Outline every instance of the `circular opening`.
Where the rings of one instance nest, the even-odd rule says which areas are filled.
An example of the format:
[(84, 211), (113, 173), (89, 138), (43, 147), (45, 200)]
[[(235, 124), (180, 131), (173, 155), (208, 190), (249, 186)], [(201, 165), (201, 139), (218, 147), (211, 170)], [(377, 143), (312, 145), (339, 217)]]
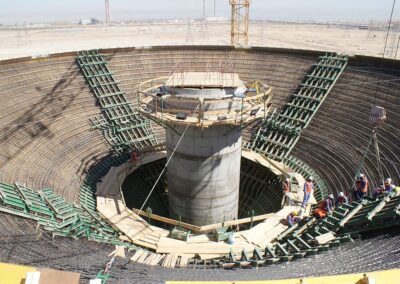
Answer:
[[(261, 165), (246, 158), (242, 157), (241, 160), (239, 197), (239, 210), (238, 219), (275, 212), (281, 208), (283, 193), (281, 189), (281, 179), (269, 169)], [(143, 165), (126, 177), (122, 185), (122, 189), (126, 204), (130, 208), (141, 208), (155, 182), (160, 174), (166, 162), (165, 158), (157, 160)], [(144, 205), (143, 210), (151, 209), (151, 213), (165, 217), (169, 217), (168, 204), (168, 193), (167, 172), (165, 172), (147, 201)], [(183, 218), (181, 222), (186, 222)]]

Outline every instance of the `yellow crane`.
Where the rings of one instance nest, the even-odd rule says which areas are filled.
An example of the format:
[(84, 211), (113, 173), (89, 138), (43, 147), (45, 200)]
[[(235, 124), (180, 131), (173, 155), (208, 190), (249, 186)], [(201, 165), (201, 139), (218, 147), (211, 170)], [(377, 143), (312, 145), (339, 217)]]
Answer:
[(237, 46), (237, 45), (242, 46), (248, 46), (248, 37), (249, 15), (249, 7), (251, 3), (251, 0), (230, 0), (231, 10), (231, 44)]

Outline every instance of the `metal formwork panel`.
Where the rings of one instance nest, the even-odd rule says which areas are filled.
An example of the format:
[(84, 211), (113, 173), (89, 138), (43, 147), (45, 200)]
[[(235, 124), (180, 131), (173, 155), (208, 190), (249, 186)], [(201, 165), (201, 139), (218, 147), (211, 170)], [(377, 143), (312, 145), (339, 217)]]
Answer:
[(280, 112), (271, 116), (264, 120), (257, 132), (253, 135), (252, 140), (247, 146), (253, 150), (262, 153), (275, 160), (281, 161), (287, 158), (300, 136), (302, 130), (306, 128), (347, 64), (347, 56), (332, 54), (319, 57), (319, 62), (312, 67), (299, 86), (296, 93), (293, 94), (289, 102), (284, 106)]
[(90, 51), (83, 51), (77, 54), (76, 60), (87, 82), (90, 86), (99, 103), (103, 113), (101, 118), (95, 118), (91, 120), (92, 127), (103, 130), (104, 137), (116, 152), (128, 150), (132, 147), (139, 149), (155, 145), (156, 141), (155, 136), (151, 129), (149, 120), (141, 117), (133, 107), (119, 87), (118, 82), (113, 78), (113, 73), (109, 71), (104, 55), (95, 50)]

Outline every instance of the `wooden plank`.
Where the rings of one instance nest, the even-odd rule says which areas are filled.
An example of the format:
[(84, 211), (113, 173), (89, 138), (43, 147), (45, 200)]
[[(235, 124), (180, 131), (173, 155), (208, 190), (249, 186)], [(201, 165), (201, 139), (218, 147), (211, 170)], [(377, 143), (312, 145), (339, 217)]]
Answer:
[(157, 241), (153, 241), (155, 240), (148, 239), (144, 237), (141, 238), (133, 241), (138, 241), (146, 243), (149, 245), (155, 245), (159, 242)]
[(171, 255), (170, 254), (166, 254), (165, 259), (164, 257), (163, 261), (161, 265), (162, 267), (166, 267), (167, 265), (166, 264), (170, 261)]
[(330, 241), (335, 239), (335, 235), (331, 232), (329, 232), (318, 236), (315, 238), (319, 245), (320, 244), (325, 244), (329, 242)]
[(151, 265), (156, 265), (160, 263), (165, 257), (165, 255), (163, 254), (158, 254), (158, 258), (157, 256), (156, 260), (153, 261)]
[(214, 237), (209, 236), (205, 234), (201, 234), (203, 235), (191, 236), (189, 237), (187, 243), (205, 243), (213, 241), (214, 242), (216, 241)]
[(176, 240), (168, 238), (162, 237), (157, 245), (156, 253), (171, 253), (186, 254), (190, 253), (205, 254), (225, 254), (229, 253), (230, 249), (234, 250), (236, 252), (241, 252), (243, 248), (247, 251), (253, 251), (254, 245), (250, 244), (246, 242), (236, 242), (235, 244), (231, 245), (222, 242), (216, 243), (217, 242), (201, 243), (197, 243), (189, 244), (183, 241)]
[(144, 252), (145, 254), (145, 251), (143, 250), (137, 250), (134, 255), (129, 259), (132, 261), (137, 261)]
[(225, 227), (242, 224), (249, 223), (253, 220), (253, 222), (258, 221), (264, 220), (270, 218), (274, 216), (274, 213), (268, 213), (270, 214), (265, 214), (252, 217), (254, 218), (249, 217), (241, 219), (235, 220), (227, 221), (223, 223), (218, 223), (202, 226), (201, 227), (201, 232), (205, 233), (206, 232), (212, 231), (215, 229), (220, 228), (224, 226)]
[(140, 263), (144, 263), (146, 259), (149, 255), (149, 254), (150, 253), (146, 252), (144, 253), (138, 258), (137, 262)]
[(140, 246), (154, 250), (157, 250), (157, 246), (155, 244), (151, 244), (140, 240), (134, 240), (133, 243)]
[[(172, 219), (160, 216), (155, 214), (151, 214), (150, 217), (151, 219), (163, 222), (169, 224), (177, 226), (179, 225), (179, 221)], [(188, 229), (194, 232), (200, 232), (200, 227), (193, 225), (187, 223), (181, 222), (181, 227)], [(148, 217), (147, 212), (141, 210), (139, 214), (139, 209), (134, 208), (130, 209), (136, 214), (138, 214), (141, 216)]]
[(169, 265), (170, 268), (175, 268), (176, 266), (176, 265), (178, 258), (178, 254), (172, 254), (171, 261)]
[[(192, 231), (198, 233), (204, 233), (212, 231), (217, 228), (221, 228), (224, 224), (224, 227), (236, 225), (241, 224), (249, 223), (253, 220), (253, 221), (259, 221), (267, 219), (275, 215), (272, 213), (260, 215), (252, 217), (253, 219), (250, 217), (236, 220), (227, 221), (223, 223), (218, 223), (202, 226), (201, 227), (186, 223), (182, 222), (180, 223), (181, 227)], [(179, 225), (179, 221), (154, 214), (150, 214), (150, 219), (160, 221), (169, 224), (177, 226)], [(147, 213), (143, 211), (139, 213), (139, 209), (131, 208), (132, 212), (136, 214), (140, 214), (139, 216), (148, 217)]]
[(154, 260), (154, 258), (155, 260), (158, 256), (159, 255), (154, 253), (150, 255), (146, 260), (145, 264), (150, 265), (151, 265), (151, 264)]
[(198, 254), (201, 260), (205, 260), (217, 258), (220, 258), (222, 254), (213, 254), (209, 253), (211, 254)]
[(186, 254), (184, 254), (180, 256), (179, 264), (177, 266), (181, 268), (186, 267), (188, 262), (189, 258)]
[[(281, 223), (282, 219), (285, 219), (289, 213), (297, 209), (297, 206), (285, 206), (272, 217), (257, 225), (251, 229), (243, 232), (241, 234), (248, 242), (264, 246), (265, 244), (264, 240), (269, 242), (273, 240), (279, 233), (285, 231), (285, 226)], [(268, 238), (267, 236), (268, 233)]]

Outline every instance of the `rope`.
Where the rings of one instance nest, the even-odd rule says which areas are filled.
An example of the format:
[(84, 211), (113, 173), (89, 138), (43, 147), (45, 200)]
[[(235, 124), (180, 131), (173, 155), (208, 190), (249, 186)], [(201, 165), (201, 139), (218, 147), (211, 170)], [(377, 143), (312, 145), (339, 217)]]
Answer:
[[(187, 131), (190, 125), (188, 123), (185, 129), (177, 143), (175, 147), (167, 161), (165, 165), (157, 179), (148, 195), (142, 205), (138, 213), (136, 214), (140, 216), (140, 214), (144, 206), (148, 200), (153, 191), (161, 178), (163, 174), (167, 168), (168, 165), (175, 152), (183, 138)], [(196, 113), (200, 104), (198, 104), (192, 116), (193, 117)]]

